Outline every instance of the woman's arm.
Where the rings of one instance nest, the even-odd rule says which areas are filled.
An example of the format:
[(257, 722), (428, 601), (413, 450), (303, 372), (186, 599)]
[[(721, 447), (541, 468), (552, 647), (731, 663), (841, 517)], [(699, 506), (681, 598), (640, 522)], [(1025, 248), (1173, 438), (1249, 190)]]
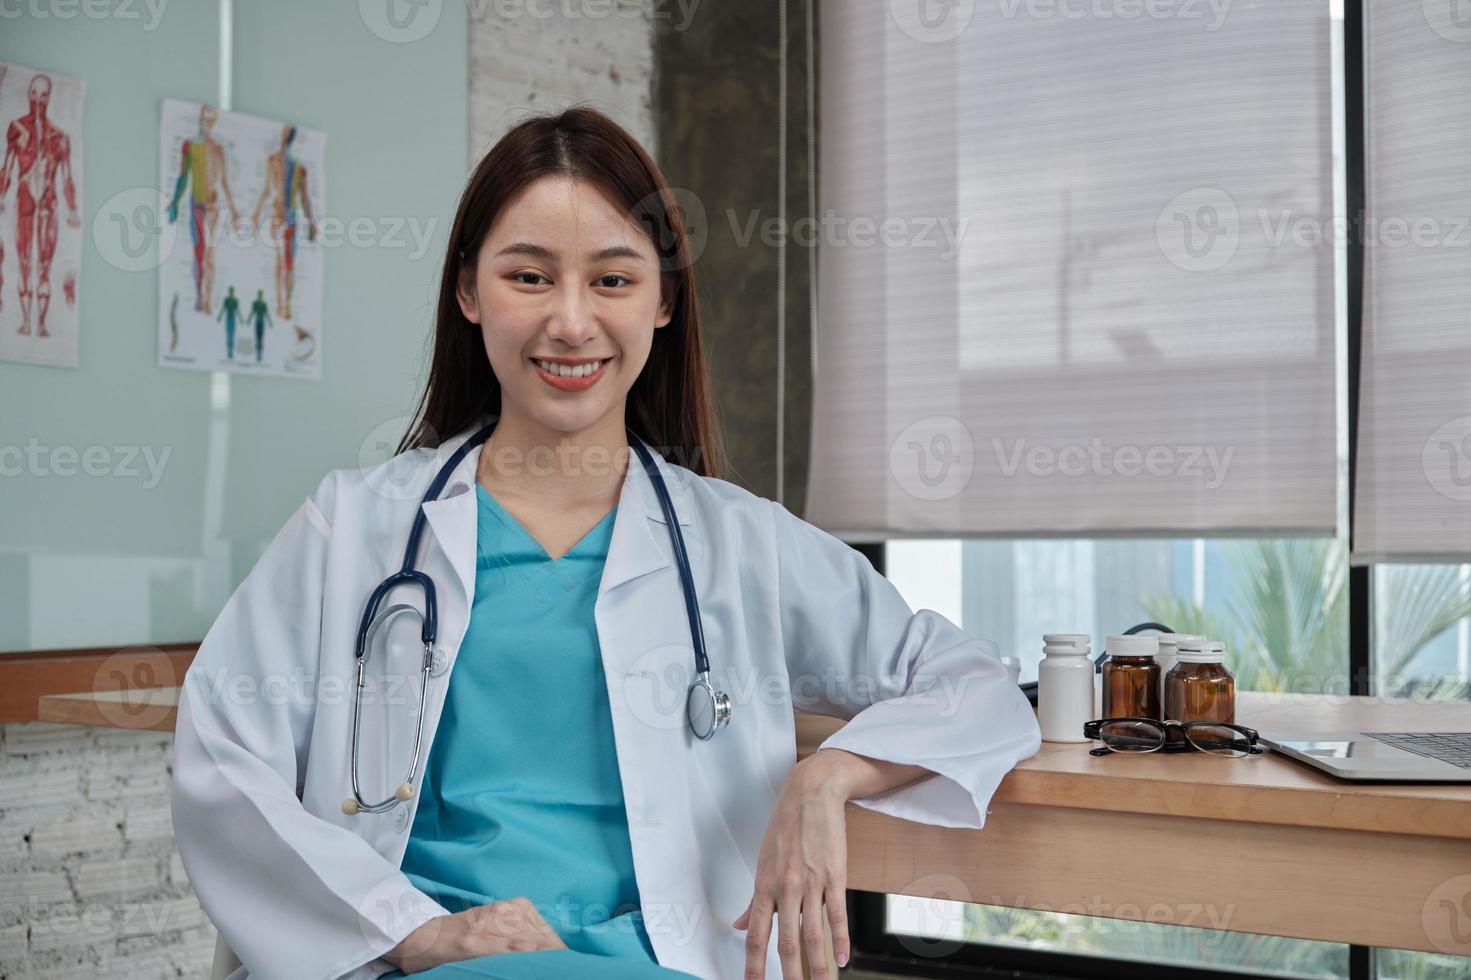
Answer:
[[(993, 642), (973, 637), (933, 610), (911, 610), (893, 584), (848, 544), (791, 514), (779, 503), (769, 501), (778, 550), (778, 589), (783, 645), (795, 708), (849, 720), (845, 726), (823, 741), (810, 760), (842, 761), (836, 768), (856, 804), (895, 816), (932, 825), (980, 828), (995, 787), (1011, 768), (1040, 749), (1040, 730), (1027, 698), (1010, 679)], [(830, 749), (841, 749), (854, 758), (823, 756)]]
[(320, 667), (320, 637), (330, 509), (315, 502), (331, 495), (327, 481), (296, 510), (228, 601), (203, 640), (181, 686), (174, 747), (171, 807), (178, 850), (199, 902), (252, 975), (304, 978), (373, 977), (387, 969), (372, 962), (424, 922), (449, 912), (417, 890), (402, 872), (353, 831), (306, 812), (298, 795), (305, 778), (309, 739), (316, 713), (315, 683), (301, 691), (299, 673), (315, 681)]
[(768, 501), (777, 551), (776, 590), (784, 659), (794, 708), (848, 720), (790, 772), (778, 797), (758, 857), (752, 900), (731, 926), (746, 931), (746, 976), (762, 977), (774, 915), (784, 979), (801, 977), (798, 949), (806, 948), (814, 980), (829, 977), (823, 947), (823, 916), (831, 928), (836, 962), (845, 964), (850, 946), (843, 897), (847, 890), (846, 801), (906, 819), (940, 826), (981, 827), (993, 792), (1007, 770), (1040, 748), (1040, 731), (1029, 704), (1000, 661), (993, 643), (972, 637), (932, 610), (911, 611), (894, 586), (859, 553), (833, 536), (795, 517), (780, 504)]
[(880, 794), (934, 774), (932, 770), (920, 766), (895, 763), (858, 754), (834, 747), (819, 749), (802, 761), (814, 783), (828, 788), (844, 800)]

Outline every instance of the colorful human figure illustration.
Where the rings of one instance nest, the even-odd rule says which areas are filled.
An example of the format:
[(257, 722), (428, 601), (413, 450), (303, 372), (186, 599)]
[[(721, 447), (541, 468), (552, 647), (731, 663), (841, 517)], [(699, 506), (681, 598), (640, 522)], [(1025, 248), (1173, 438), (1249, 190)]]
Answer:
[[(7, 126), (5, 153), (0, 165), (0, 215), (13, 173), (17, 184), (14, 232), (19, 274), (18, 291), (21, 313), (18, 333), (29, 336), (33, 296), (37, 303), (37, 337), (50, 336), (45, 326), (51, 292), (51, 267), (58, 239), (56, 182), (59, 176), (68, 208), (67, 225), (80, 227), (71, 165), (69, 137), (46, 116), (53, 84), (47, 74), (34, 75), (28, 88), (28, 112)], [(4, 245), (0, 244), (0, 261)]]
[(179, 199), (188, 183), (190, 192), (190, 230), (193, 244), (194, 276), (196, 291), (195, 311), (211, 312), (214, 271), (214, 241), (212, 235), (218, 216), (216, 184), (222, 191), (229, 209), (232, 224), (238, 222), (238, 214), (227, 179), (227, 159), (223, 147), (211, 135), (219, 113), (213, 106), (205, 105), (200, 107), (198, 135), (182, 143), (177, 179), (168, 211), (169, 223), (177, 221)]
[(258, 290), (256, 299), (252, 303), (249, 315), (249, 320), (255, 328), (255, 350), (257, 362), (261, 362), (264, 342), (265, 327), (273, 325), (268, 310), (268, 306), (263, 297), (263, 290)]
[(294, 283), (295, 237), (298, 208), (305, 216), (308, 241), (314, 241), (316, 228), (310, 205), (307, 168), (291, 156), (291, 144), (296, 134), (296, 127), (287, 123), (282, 129), (280, 149), (267, 157), (266, 179), (251, 220), (258, 228), (262, 208), (270, 204), (269, 240), (276, 245), (275, 280), (275, 304), (277, 315), (286, 320), (291, 320), (290, 304), (292, 288)]
[(235, 329), (240, 308), (239, 299), (235, 296), (234, 287), (230, 286), (223, 302), (221, 312), (216, 318), (218, 323), (222, 318), (225, 322), (226, 334), (227, 358), (233, 359)]

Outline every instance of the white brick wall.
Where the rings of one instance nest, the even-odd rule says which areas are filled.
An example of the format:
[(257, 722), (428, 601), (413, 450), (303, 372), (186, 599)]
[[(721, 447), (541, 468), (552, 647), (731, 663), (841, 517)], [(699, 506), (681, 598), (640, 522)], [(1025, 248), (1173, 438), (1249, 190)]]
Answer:
[[(207, 977), (216, 933), (195, 900), (173, 842), (168, 802), (172, 735), (78, 726), (27, 723), (0, 726), (0, 980), (72, 980)], [(518, 115), (586, 100), (627, 127), (652, 154), (655, 135), (651, 96), (653, 31), (648, 18), (627, 13), (656, 7), (639, 0), (601, 0), (584, 5), (532, 4), (526, 10), (572, 10), (577, 16), (541, 17), (528, 12), (498, 19), (495, 4), (469, 3), (470, 114), (468, 146), (471, 166)]]
[(70, 980), (100, 976), (123, 978), (206, 977), (213, 953), (215, 931), (195, 900), (173, 844), (168, 797), (172, 751), (172, 734), (35, 723), (0, 725), (0, 977)]
[(471, 168), (506, 130), (530, 113), (561, 109), (574, 102), (586, 102), (624, 126), (654, 155), (655, 127), (652, 102), (653, 54), (653, 16), (677, 16), (678, 4), (654, 4), (644, 0), (586, 0), (558, 3), (470, 0), (468, 8), (469, 106), (469, 160)]

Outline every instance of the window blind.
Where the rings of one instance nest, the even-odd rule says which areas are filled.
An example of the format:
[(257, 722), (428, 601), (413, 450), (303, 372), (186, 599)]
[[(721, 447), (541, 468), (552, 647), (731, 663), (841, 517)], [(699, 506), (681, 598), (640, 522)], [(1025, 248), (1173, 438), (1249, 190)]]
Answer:
[(1000, 0), (983, 4), (823, 4), (818, 350), (807, 519), (852, 539), (914, 535), (1023, 534), (1334, 533), (1336, 488), (1330, 23), (1327, 2), (1298, 0), (1252, 5), (1176, 2)]
[(1367, 4), (1365, 285), (1354, 548), (1354, 561), (1465, 561), (1471, 554), (1471, 18), (1456, 18), (1457, 3)]

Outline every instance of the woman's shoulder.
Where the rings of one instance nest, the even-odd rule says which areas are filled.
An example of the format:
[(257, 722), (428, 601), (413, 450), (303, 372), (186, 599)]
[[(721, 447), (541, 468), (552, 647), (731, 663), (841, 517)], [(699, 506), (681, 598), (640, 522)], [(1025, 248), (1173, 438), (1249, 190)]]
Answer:
[(719, 477), (698, 474), (682, 465), (665, 460), (665, 464), (684, 488), (690, 505), (706, 516), (714, 515), (729, 520), (763, 534), (772, 534), (784, 520), (799, 520), (780, 502), (761, 495), (735, 482)]
[(421, 447), (406, 451), (381, 462), (363, 466), (348, 466), (328, 470), (320, 479), (315, 489), (308, 494), (307, 501), (330, 525), (338, 513), (350, 512), (360, 514), (367, 510), (396, 509), (395, 505), (417, 506), (438, 468), (432, 465), (438, 457), (435, 448)]
[(691, 488), (691, 503), (707, 517), (712, 514), (733, 523), (733, 527), (741, 533), (760, 535), (759, 540), (769, 541), (790, 560), (812, 554), (822, 554), (833, 560), (848, 562), (860, 555), (852, 546), (827, 530), (804, 519), (792, 510), (792, 505), (762, 496), (742, 486), (724, 479), (696, 474), (682, 466), (669, 464)]

